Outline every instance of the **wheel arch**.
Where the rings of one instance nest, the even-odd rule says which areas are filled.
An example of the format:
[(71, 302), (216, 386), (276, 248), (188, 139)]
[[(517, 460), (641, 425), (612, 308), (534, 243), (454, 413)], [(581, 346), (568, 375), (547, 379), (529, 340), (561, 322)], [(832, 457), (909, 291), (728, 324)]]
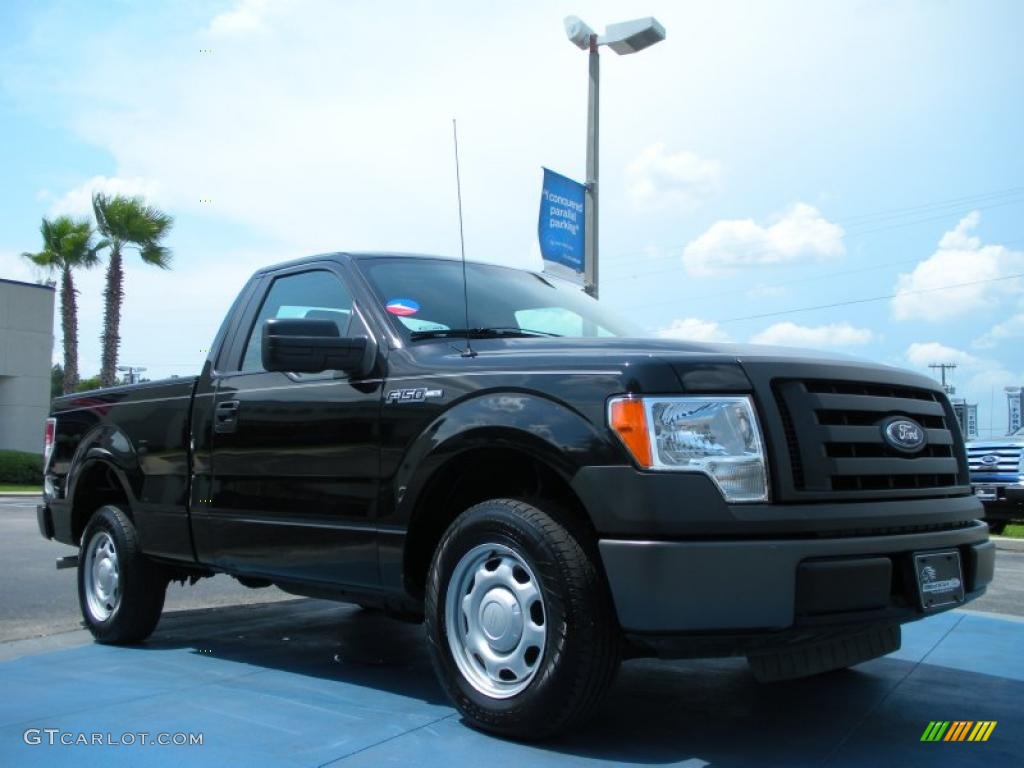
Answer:
[(491, 433), (487, 440), (476, 440), (449, 454), (432, 472), (419, 489), (411, 506), (403, 556), (403, 583), (407, 593), (417, 599), (423, 596), (430, 563), (445, 531), (459, 514), (475, 504), (493, 498), (512, 498), (535, 502), (544, 502), (549, 512), (558, 515), (566, 523), (585, 530), (589, 540), (596, 542), (594, 529), (585, 507), (570, 485), (571, 475), (565, 461), (526, 436), (506, 434), (497, 443)]

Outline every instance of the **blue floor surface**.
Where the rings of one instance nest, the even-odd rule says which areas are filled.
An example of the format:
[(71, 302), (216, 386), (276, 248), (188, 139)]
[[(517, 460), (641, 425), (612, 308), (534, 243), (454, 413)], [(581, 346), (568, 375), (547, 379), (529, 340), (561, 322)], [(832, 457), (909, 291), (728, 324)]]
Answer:
[[(420, 627), (394, 622), (373, 614), (315, 600), (167, 616), (146, 646), (115, 648), (90, 644), (21, 656), (0, 664), (0, 766), (172, 765), (189, 766), (503, 766), (620, 765), (747, 766), (1003, 766), (1024, 765), (1024, 621), (955, 611), (906, 626), (902, 651), (850, 670), (807, 680), (768, 685), (754, 683), (742, 659), (665, 662), (645, 660), (626, 663), (598, 716), (581, 731), (542, 745), (523, 745), (489, 737), (467, 728), (440, 692), (427, 660)], [(25, 744), (27, 728), (104, 734), (202, 732), (202, 746), (116, 745), (69, 745)], [(931, 720), (999, 721), (986, 743), (922, 743), (919, 738)]]

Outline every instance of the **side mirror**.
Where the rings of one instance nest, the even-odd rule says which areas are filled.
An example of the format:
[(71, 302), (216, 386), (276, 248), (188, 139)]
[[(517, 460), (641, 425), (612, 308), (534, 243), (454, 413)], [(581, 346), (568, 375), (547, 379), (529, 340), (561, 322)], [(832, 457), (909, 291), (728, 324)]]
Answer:
[(318, 373), (330, 370), (337, 370), (353, 375), (363, 375), (372, 369), (374, 354), (373, 344), (364, 336), (345, 338), (339, 336), (338, 326), (333, 320), (297, 318), (278, 318), (266, 320), (263, 327), (261, 349), (263, 368), (268, 371), (307, 373)]

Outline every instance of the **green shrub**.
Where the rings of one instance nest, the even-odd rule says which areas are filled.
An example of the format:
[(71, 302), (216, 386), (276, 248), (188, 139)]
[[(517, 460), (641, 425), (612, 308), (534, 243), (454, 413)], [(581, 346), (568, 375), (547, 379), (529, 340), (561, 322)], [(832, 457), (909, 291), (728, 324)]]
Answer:
[(8, 450), (0, 450), (0, 483), (19, 485), (42, 485), (42, 456), (38, 454)]

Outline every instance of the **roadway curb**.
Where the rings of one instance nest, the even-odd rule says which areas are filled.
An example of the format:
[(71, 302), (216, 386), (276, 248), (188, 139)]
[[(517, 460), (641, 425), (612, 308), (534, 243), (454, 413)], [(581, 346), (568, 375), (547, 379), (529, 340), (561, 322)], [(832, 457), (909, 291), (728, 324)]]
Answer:
[(41, 498), (41, 492), (0, 492), (0, 498)]
[(990, 536), (991, 540), (995, 543), (997, 550), (1001, 550), (1019, 552), (1024, 552), (1024, 539), (1006, 537), (1002, 536)]

